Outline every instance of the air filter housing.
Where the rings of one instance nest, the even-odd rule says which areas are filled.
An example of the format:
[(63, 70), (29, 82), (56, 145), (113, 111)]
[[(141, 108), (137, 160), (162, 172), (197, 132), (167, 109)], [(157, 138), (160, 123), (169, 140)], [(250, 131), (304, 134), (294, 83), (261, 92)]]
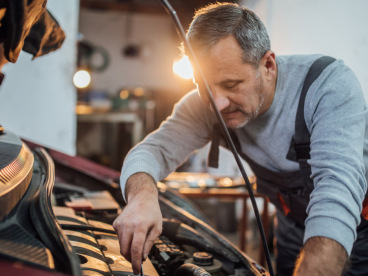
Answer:
[(0, 135), (0, 222), (7, 216), (20, 200), (26, 191), (30, 183), (32, 176), (34, 158), (32, 153), (26, 145), (17, 137), (13, 134), (9, 133), (4, 133)]

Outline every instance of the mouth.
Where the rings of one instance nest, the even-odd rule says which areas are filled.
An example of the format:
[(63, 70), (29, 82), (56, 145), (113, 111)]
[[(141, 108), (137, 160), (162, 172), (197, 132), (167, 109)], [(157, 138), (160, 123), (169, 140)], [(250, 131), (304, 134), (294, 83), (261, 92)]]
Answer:
[(221, 115), (222, 115), (224, 119), (231, 119), (238, 116), (241, 112), (242, 113), (241, 111), (237, 109), (237, 110), (222, 112), (221, 111)]

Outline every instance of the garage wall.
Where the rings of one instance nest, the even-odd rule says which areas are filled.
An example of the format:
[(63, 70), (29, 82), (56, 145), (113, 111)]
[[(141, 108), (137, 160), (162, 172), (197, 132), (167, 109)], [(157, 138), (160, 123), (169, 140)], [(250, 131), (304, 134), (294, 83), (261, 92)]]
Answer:
[[(179, 43), (176, 39), (176, 33), (168, 14), (156, 15), (136, 13), (130, 13), (118, 11), (98, 11), (87, 9), (81, 9), (80, 16), (80, 32), (84, 40), (96, 47), (101, 47), (107, 52), (109, 59), (109, 63), (105, 70), (100, 72), (91, 71), (92, 80), (91, 89), (105, 92), (112, 96), (116, 96), (122, 88), (128, 88), (141, 87), (153, 90), (173, 91), (173, 93), (182, 90), (178, 85), (178, 81), (172, 71), (172, 67), (174, 59), (179, 53), (178, 49)], [(136, 56), (128, 56), (124, 55), (124, 50), (130, 45), (135, 45), (140, 53)], [(93, 64), (93, 55), (91, 58)], [(95, 64), (99, 64), (97, 60)]]

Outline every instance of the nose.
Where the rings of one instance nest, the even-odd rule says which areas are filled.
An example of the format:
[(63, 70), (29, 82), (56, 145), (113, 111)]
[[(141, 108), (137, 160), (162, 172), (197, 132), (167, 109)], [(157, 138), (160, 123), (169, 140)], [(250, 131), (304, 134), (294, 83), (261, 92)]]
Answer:
[[(230, 105), (230, 101), (225, 92), (218, 89), (210, 88), (213, 96), (214, 102), (218, 110), (221, 111), (226, 108)], [(209, 105), (212, 110), (213, 110), (213, 107), (209, 98), (209, 96), (206, 90), (201, 86), (197, 84), (198, 91), (201, 97), (205, 103)]]
[[(221, 111), (225, 109), (230, 105), (230, 101), (226, 95), (226, 94), (221, 91), (212, 91), (213, 93), (214, 101), (218, 110)], [(212, 106), (211, 107), (212, 109)]]

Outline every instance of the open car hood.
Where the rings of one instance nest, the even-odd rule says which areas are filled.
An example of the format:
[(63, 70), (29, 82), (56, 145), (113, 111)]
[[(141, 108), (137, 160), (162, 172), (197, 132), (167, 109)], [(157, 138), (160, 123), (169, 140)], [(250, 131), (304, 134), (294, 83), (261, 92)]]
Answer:
[[(21, 275), (133, 275), (131, 264), (120, 255), (119, 242), (111, 224), (124, 207), (124, 203), (118, 182), (120, 173), (78, 157), (73, 157), (23, 141), (11, 134), (2, 134), (0, 138), (0, 153), (2, 160), (0, 171), (1, 188), (0, 193), (0, 263), (4, 271)], [(206, 223), (206, 219), (200, 213), (189, 201), (178, 195), (164, 184), (159, 182), (160, 204), (164, 219), (162, 235), (156, 240), (147, 260), (143, 265), (145, 275), (199, 275), (197, 268), (202, 267), (212, 275), (269, 275), (267, 271), (243, 252), (238, 249), (219, 233)], [(193, 254), (197, 258), (194, 265)]]

